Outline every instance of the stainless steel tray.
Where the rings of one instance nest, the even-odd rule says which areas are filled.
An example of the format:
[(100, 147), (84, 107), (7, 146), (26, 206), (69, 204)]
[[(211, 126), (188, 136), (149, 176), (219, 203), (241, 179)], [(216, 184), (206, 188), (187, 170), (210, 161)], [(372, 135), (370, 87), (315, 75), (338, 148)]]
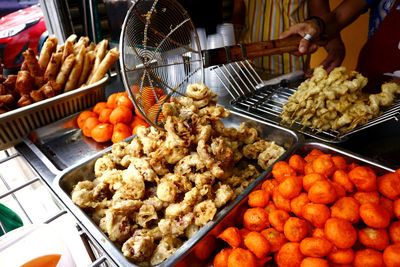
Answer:
[(37, 129), (29, 133), (27, 137), (22, 141), (32, 150), (47, 167), (55, 175), (78, 162), (112, 145), (111, 141), (103, 143), (98, 143), (91, 138), (89, 138), (83, 135), (77, 124), (76, 119), (80, 113), (72, 115), (48, 125)]
[[(389, 172), (394, 172), (394, 169), (384, 166), (372, 160), (354, 153), (329, 145), (315, 141), (306, 142), (297, 144), (289, 157), (294, 154), (305, 156), (314, 149), (318, 149), (325, 153), (330, 154), (333, 156), (342, 156), (348, 164), (353, 162), (363, 166), (367, 166), (373, 169), (379, 177)], [(214, 224), (215, 230), (206, 234), (203, 238), (208, 235), (212, 235), (216, 236), (226, 228), (234, 225), (235, 218), (238, 216), (242, 206), (247, 205), (248, 198), (247, 195), (254, 190), (260, 189), (261, 185), (264, 181), (272, 176), (271, 171), (265, 175), (265, 179), (257, 180), (258, 183), (253, 186), (251, 190), (246, 190), (248, 194), (240, 200), (234, 208), (221, 220)], [(184, 259), (187, 263), (191, 262), (200, 261), (194, 257), (193, 253), (189, 253)], [(227, 244), (224, 242), (216, 242), (216, 246), (214, 250), (214, 255)], [(211, 266), (213, 257), (207, 260), (211, 262), (202, 262), (200, 266)], [(277, 266), (275, 265), (271, 262), (271, 266)], [(195, 245), (192, 250), (195, 248)]]
[(30, 105), (13, 110), (0, 115), (0, 149), (5, 149), (22, 141), (22, 140), (30, 131), (61, 119), (65, 117), (93, 106), (99, 101), (103, 100), (105, 96), (104, 90), (105, 86), (109, 79), (107, 74), (103, 79), (93, 84), (86, 86), (37, 102)]
[[(105, 153), (110, 151), (112, 147), (108, 147), (92, 156), (66, 169), (56, 177), (53, 183), (53, 187), (55, 191), (64, 203), (77, 218), (110, 256), (113, 260), (123, 266), (136, 266), (125, 258), (120, 251), (101, 231), (95, 223), (78, 207), (74, 205), (71, 199), (70, 194), (74, 185), (81, 181), (94, 179), (94, 167), (95, 161)], [(287, 151), (277, 160), (285, 160), (291, 153), (295, 145), (302, 141), (302, 137), (290, 130), (268, 123), (257, 120), (232, 112), (232, 115), (223, 121), (226, 127), (238, 126), (241, 122), (245, 122), (250, 126), (255, 127), (260, 133), (263, 139), (274, 141), (278, 144), (284, 146)], [(271, 167), (265, 171), (246, 189), (232, 202), (217, 213), (213, 221), (209, 222), (170, 257), (158, 266), (170, 266), (175, 264), (191, 250), (195, 245), (199, 241), (239, 203), (240, 203), (255, 186), (260, 183), (271, 170)]]

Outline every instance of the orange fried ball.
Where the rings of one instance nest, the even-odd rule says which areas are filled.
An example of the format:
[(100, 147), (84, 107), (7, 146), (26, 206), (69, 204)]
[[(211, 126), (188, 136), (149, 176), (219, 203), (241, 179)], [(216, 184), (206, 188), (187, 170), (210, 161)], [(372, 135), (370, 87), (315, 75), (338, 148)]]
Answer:
[(270, 245), (268, 241), (266, 240), (262, 234), (258, 232), (253, 231), (249, 233), (248, 233), (245, 238), (244, 240), (244, 244), (257, 258), (261, 259), (267, 256), (267, 255), (270, 251)]
[(116, 100), (118, 96), (121, 93), (113, 93), (115, 94), (111, 94), (107, 99), (107, 107), (113, 109), (117, 107), (117, 105)]
[(93, 111), (93, 112), (99, 115), (102, 109), (107, 108), (107, 103), (105, 102), (99, 102), (94, 106)]
[(365, 166), (360, 166), (351, 170), (348, 174), (349, 178), (359, 191), (375, 191), (376, 189), (376, 175), (374, 171), (370, 168)]
[(197, 258), (201, 260), (205, 260), (209, 258), (212, 254), (215, 246), (215, 237), (212, 235), (208, 235), (198, 242), (194, 249), (194, 253)]
[(251, 192), (248, 197), (248, 205), (251, 207), (259, 207), (263, 208), (267, 206), (270, 197), (268, 192), (264, 190), (256, 190), (252, 192)]
[(368, 203), (377, 204), (379, 204), (380, 200), (380, 196), (378, 192), (377, 191), (373, 191), (367, 192), (357, 191), (353, 196), (360, 204), (360, 205)]
[(306, 175), (312, 173), (314, 173), (314, 170), (312, 168), (312, 163), (306, 163), (305, 167), (304, 168), (304, 174)]
[(274, 201), (269, 201), (269, 202), (265, 208), (264, 209), (269, 213), (275, 210), (277, 210), (277, 208), (273, 202)]
[(337, 194), (334, 186), (330, 182), (326, 180), (321, 180), (323, 181), (316, 181), (311, 187), (308, 193), (308, 196), (311, 202), (317, 203), (320, 204), (329, 204), (333, 202), (337, 199)]
[(400, 266), (400, 243), (397, 243), (395, 244), (390, 245), (384, 250), (383, 255), (383, 260), (386, 266), (389, 267), (396, 267)]
[(262, 208), (249, 208), (244, 214), (243, 219), (243, 223), (245, 227), (251, 231), (260, 231), (268, 227), (269, 225), (268, 216), (268, 212), (266, 211)]
[(116, 123), (118, 124), (114, 125), (113, 132), (111, 140), (113, 143), (117, 143), (131, 136), (131, 130), (129, 126), (123, 123)]
[(308, 237), (303, 239), (300, 243), (300, 250), (303, 255), (311, 257), (324, 257), (328, 255), (332, 249), (332, 245), (328, 240), (324, 238), (314, 237)]
[(295, 170), (291, 167), (290, 167), (288, 163), (284, 161), (279, 161), (273, 165), (272, 172), (273, 177), (280, 183), (281, 182), (288, 176), (295, 176), (296, 174)]
[(290, 203), (291, 209), (291, 210), (296, 216), (301, 218), (303, 217), (302, 212), (303, 207), (310, 202), (308, 198), (308, 194), (304, 192), (298, 196), (292, 199)]
[(338, 218), (329, 218), (326, 222), (324, 227), (325, 237), (331, 242), (338, 248), (345, 249), (349, 248), (353, 246), (357, 240), (357, 232), (351, 223), (346, 220)]
[(320, 227), (320, 228), (324, 226), (327, 219), (331, 216), (329, 208), (326, 205), (322, 204), (309, 203), (304, 206), (302, 210), (302, 214), (303, 218), (310, 222), (314, 227)]
[(380, 193), (386, 197), (392, 200), (396, 200), (400, 198), (400, 176), (396, 173), (389, 173), (387, 174), (382, 176), (377, 179), (377, 186)]
[(365, 204), (361, 205), (359, 210), (361, 219), (363, 220), (365, 224), (373, 228), (385, 228), (389, 226), (390, 220), (390, 215), (388, 211), (386, 209), (379, 205), (370, 203)]
[(330, 155), (321, 155), (312, 162), (312, 167), (315, 172), (327, 176), (325, 177), (329, 177), (335, 172), (336, 168), (336, 167)]
[(329, 254), (328, 253), (327, 258), (331, 263), (338, 264), (351, 264), (354, 260), (354, 252), (352, 248), (344, 249), (340, 249), (333, 247), (333, 248)]
[(307, 163), (312, 162), (317, 158), (322, 155), (323, 155), (325, 154), (321, 151), (317, 149), (314, 149), (304, 158)]
[(228, 265), (228, 259), (230, 254), (232, 250), (232, 248), (226, 248), (224, 249), (223, 249), (214, 257), (213, 264), (214, 267), (227, 267)]
[(360, 205), (357, 200), (352, 197), (342, 197), (334, 203), (335, 204), (331, 206), (331, 217), (335, 218), (339, 218), (347, 220), (351, 223), (353, 224), (359, 221), (360, 217), (359, 212)]
[(380, 196), (379, 201), (379, 205), (380, 205), (386, 209), (389, 213), (390, 214), (390, 218), (392, 219), (396, 216), (395, 215), (394, 201), (391, 200), (383, 196)]
[(362, 245), (366, 247), (378, 250), (384, 250), (389, 244), (389, 236), (386, 229), (376, 229), (368, 227), (363, 229), (359, 230), (358, 235), (358, 239)]
[(265, 192), (269, 193), (269, 197), (270, 195), (271, 197), (274, 190), (278, 185), (278, 184), (277, 180), (273, 179), (267, 179), (267, 180), (263, 182), (261, 189), (267, 191)]
[(123, 92), (117, 96), (115, 101), (117, 106), (125, 106), (130, 109), (133, 109), (134, 107), (134, 106), (127, 93), (128, 92)]
[(377, 267), (384, 266), (383, 258), (382, 253), (372, 249), (363, 249), (355, 252), (355, 258), (354, 256), (353, 266), (356, 267)]
[(114, 108), (109, 117), (109, 119), (110, 123), (114, 124), (121, 123), (129, 124), (131, 120), (132, 116), (132, 110), (124, 106), (116, 106), (118, 107)]
[(256, 265), (256, 259), (254, 255), (249, 250), (241, 248), (234, 248), (229, 255), (228, 260), (228, 267), (246, 266), (247, 267), (255, 267)]
[(87, 136), (88, 137), (92, 137), (92, 130), (100, 123), (97, 117), (88, 117), (85, 121), (83, 125), (82, 130), (83, 135)]
[(273, 193), (272, 198), (275, 205), (278, 209), (281, 209), (286, 211), (289, 212), (291, 211), (290, 202), (290, 200), (283, 197), (279, 192), (279, 190), (275, 190)]
[(291, 217), (285, 222), (284, 227), (284, 234), (287, 239), (292, 242), (298, 242), (302, 240), (303, 238), (307, 236), (308, 232), (307, 225), (305, 221), (296, 217)]
[(348, 175), (344, 170), (340, 169), (339, 169), (335, 171), (332, 177), (332, 180), (337, 183), (341, 185), (347, 192), (353, 192), (354, 190), (354, 185), (350, 180)]
[(344, 158), (340, 156), (332, 156), (332, 158), (331, 158), (334, 163), (334, 164), (336, 168), (336, 169), (341, 170), (346, 170), (347, 168), (347, 164)]
[(316, 173), (309, 173), (311, 174), (306, 174), (303, 178), (303, 186), (304, 190), (308, 192), (313, 184), (317, 181), (321, 181), (326, 180), (326, 177), (324, 175)]
[(100, 123), (94, 127), (91, 132), (91, 137), (97, 142), (106, 142), (110, 140), (112, 136), (113, 130), (113, 125), (112, 125), (108, 123)]
[(100, 111), (99, 116), (99, 121), (102, 122), (109, 122), (110, 114), (112, 113), (113, 109), (109, 108), (104, 108)]
[(296, 242), (289, 242), (285, 244), (284, 244), (279, 251), (275, 255), (275, 260), (278, 266), (287, 267), (299, 267), (304, 257), (300, 251), (300, 244)]
[(234, 227), (228, 227), (220, 234), (216, 237), (223, 240), (228, 243), (231, 247), (236, 248), (234, 247), (239, 247), (242, 241), (242, 239), (238, 228)]
[(325, 233), (324, 235), (324, 229), (322, 228), (314, 228), (312, 231), (312, 237), (324, 237)]
[(295, 176), (287, 176), (286, 179), (279, 184), (278, 188), (280, 195), (286, 199), (291, 199), (299, 195), (302, 190), (302, 181), (301, 177)]
[(396, 221), (392, 223), (389, 228), (389, 233), (390, 239), (392, 243), (400, 243), (400, 221)]
[(329, 267), (329, 264), (327, 260), (326, 259), (311, 257), (307, 257), (303, 259), (300, 265), (300, 267), (317, 267), (315, 266), (322, 267)]
[(268, 228), (262, 231), (261, 232), (261, 233), (264, 237), (270, 244), (270, 251), (273, 252), (277, 252), (286, 242), (287, 244), (287, 240), (283, 233), (277, 231), (276, 229), (272, 228)]
[(284, 226), (286, 222), (289, 218), (290, 217), (289, 213), (283, 210), (275, 210), (271, 212), (270, 212), (268, 216), (268, 219), (270, 223), (277, 231), (282, 232), (284, 231)]
[(85, 122), (87, 118), (92, 117), (97, 117), (97, 114), (94, 112), (86, 110), (86, 111), (81, 112), (78, 117), (77, 119), (77, 123), (79, 128), (82, 129)]
[(290, 157), (288, 162), (289, 166), (293, 168), (298, 174), (303, 174), (304, 172), (304, 168), (306, 164), (306, 161), (300, 156), (296, 154), (295, 154)]

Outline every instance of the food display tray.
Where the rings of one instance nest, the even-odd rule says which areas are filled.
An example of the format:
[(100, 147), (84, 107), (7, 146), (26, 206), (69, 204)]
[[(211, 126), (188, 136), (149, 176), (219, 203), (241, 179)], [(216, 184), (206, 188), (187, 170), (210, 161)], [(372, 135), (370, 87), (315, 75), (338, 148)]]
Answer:
[(23, 138), (31, 131), (40, 127), (51, 123), (88, 108), (94, 106), (97, 102), (105, 99), (105, 94), (104, 89), (109, 77), (107, 74), (103, 79), (93, 84), (86, 86), (34, 103), (30, 105), (13, 110), (0, 115), (0, 149), (6, 149), (22, 141)]
[[(370, 159), (342, 149), (316, 141), (310, 141), (297, 144), (289, 157), (294, 154), (297, 154), (304, 157), (314, 149), (318, 149), (327, 154), (331, 154), (333, 156), (340, 156), (344, 158), (347, 163), (356, 163), (362, 166), (367, 166), (371, 168), (376, 172), (377, 176), (380, 176), (390, 172), (394, 172), (394, 169), (384, 166)], [(272, 177), (272, 173), (268, 172), (263, 179), (257, 179), (256, 184), (254, 184), (250, 190), (246, 190), (246, 195), (236, 202), (237, 204), (226, 216), (213, 225), (214, 227), (213, 231), (209, 231), (203, 238), (209, 235), (217, 236), (225, 229), (231, 226), (235, 226), (234, 221), (241, 214), (239, 214), (242, 210), (242, 206), (247, 205), (248, 195), (254, 190), (260, 189), (263, 182)], [(215, 248), (213, 256), (226, 246), (226, 243), (218, 239)], [(185, 258), (185, 262), (197, 262), (199, 261), (190, 251)], [(211, 262), (200, 262), (200, 266), (211, 266), (213, 257), (207, 260)], [(269, 266), (277, 266), (272, 261)], [(195, 248), (195, 245), (192, 249), (192, 252)]]
[[(108, 238), (90, 218), (86, 215), (84, 211), (77, 206), (72, 202), (70, 194), (74, 186), (79, 182), (85, 180), (92, 180), (95, 178), (94, 171), (94, 165), (97, 159), (101, 157), (103, 154), (111, 151), (111, 147), (109, 147), (79, 162), (73, 166), (69, 167), (56, 176), (53, 182), (53, 188), (63, 202), (82, 224), (90, 234), (103, 248), (115, 262), (122, 266), (137, 266), (124, 257), (121, 252)], [(232, 111), (231, 116), (223, 120), (225, 127), (237, 127), (244, 121), (248, 126), (256, 128), (263, 139), (276, 142), (287, 150), (278, 160), (284, 160), (291, 154), (294, 147), (299, 143), (303, 141), (302, 137), (291, 130), (258, 120), (251, 119)], [(222, 209), (215, 215), (214, 220), (208, 223), (195, 234), (192, 238), (187, 241), (171, 256), (167, 260), (156, 266), (171, 266), (178, 262), (184, 256), (208, 233), (239, 203), (243, 200), (254, 187), (260, 183), (271, 170), (271, 166), (266, 171), (262, 172), (260, 176), (234, 200)]]

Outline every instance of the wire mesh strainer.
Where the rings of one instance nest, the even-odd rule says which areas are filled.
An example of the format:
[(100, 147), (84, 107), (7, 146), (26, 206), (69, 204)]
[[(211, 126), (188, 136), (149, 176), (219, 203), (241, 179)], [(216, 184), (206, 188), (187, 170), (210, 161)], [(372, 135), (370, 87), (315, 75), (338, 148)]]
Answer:
[(142, 117), (154, 126), (161, 128), (163, 115), (161, 110), (164, 103), (168, 102), (171, 96), (185, 95), (186, 86), (191, 83), (202, 82), (204, 76), (200, 44), (194, 25), (186, 10), (174, 0), (140, 0), (135, 2), (127, 13), (121, 32), (120, 48), (121, 56), (120, 60), (122, 77), (124, 85), (134, 102), (136, 108)]

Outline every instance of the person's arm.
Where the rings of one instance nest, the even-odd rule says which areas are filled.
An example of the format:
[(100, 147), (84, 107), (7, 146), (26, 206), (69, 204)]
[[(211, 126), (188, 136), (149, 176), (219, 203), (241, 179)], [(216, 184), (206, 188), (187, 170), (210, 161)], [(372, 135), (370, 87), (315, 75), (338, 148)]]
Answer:
[[(286, 31), (281, 34), (279, 38), (284, 38), (293, 35), (300, 35), (304, 37), (306, 34), (310, 34), (314, 39), (319, 38), (322, 34), (328, 38), (329, 40), (337, 36), (343, 28), (350, 24), (363, 13), (367, 6), (366, 0), (344, 0), (336, 9), (329, 13), (319, 17), (325, 22), (325, 31), (323, 34), (321, 28), (316, 20), (308, 20), (302, 23), (297, 24), (292, 26)], [(299, 52), (303, 54), (313, 52), (310, 48), (310, 43), (307, 39), (302, 39), (299, 46)]]
[[(327, 56), (320, 64), (329, 72), (341, 64), (345, 56), (345, 48), (342, 40), (339, 33), (337, 36), (327, 42), (327, 43), (324, 47), (327, 53)], [(309, 17), (315, 16), (320, 17), (329, 14), (330, 12), (329, 0), (309, 0), (308, 3), (309, 13)]]

